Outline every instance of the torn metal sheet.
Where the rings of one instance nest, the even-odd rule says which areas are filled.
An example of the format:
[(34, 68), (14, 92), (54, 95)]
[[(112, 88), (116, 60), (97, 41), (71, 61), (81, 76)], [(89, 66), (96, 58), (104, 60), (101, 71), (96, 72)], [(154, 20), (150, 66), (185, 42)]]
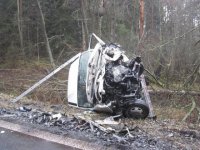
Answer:
[(118, 133), (122, 131), (126, 130), (125, 126), (124, 124), (119, 121), (121, 120), (116, 121), (114, 120), (115, 116), (105, 117), (99, 117), (98, 115), (98, 117), (94, 114), (95, 115), (91, 114), (78, 114), (74, 116), (78, 119), (84, 120), (84, 121), (89, 123), (92, 131), (93, 129), (94, 131), (93, 127), (95, 127), (106, 133), (110, 133), (110, 132), (114, 133)]
[[(95, 46), (91, 49), (91, 41), (89, 44), (89, 49), (83, 52), (76, 55), (45, 77), (31, 87), (13, 100), (14, 103), (18, 101), (43, 83), (59, 71), (68, 65), (70, 65), (68, 80), (68, 105), (75, 106), (81, 108), (88, 109), (92, 109), (98, 112), (110, 113), (112, 115), (118, 115), (138, 119), (145, 119), (148, 115), (151, 116), (153, 115), (153, 109), (150, 98), (146, 89), (143, 75), (144, 67), (141, 60), (141, 57), (138, 56), (129, 60), (124, 51), (120, 45), (115, 43), (106, 43), (93, 33), (91, 38), (94, 37), (97, 41)], [(21, 111), (26, 111), (28, 110), (21, 109)]]
[(19, 107), (19, 111), (23, 112), (27, 112), (33, 110), (30, 108), (28, 108), (24, 106), (20, 106), (22, 107)]
[(94, 106), (93, 110), (97, 112), (102, 112), (109, 113), (113, 113), (113, 111), (111, 107), (112, 106), (110, 102), (109, 104), (105, 105), (107, 104), (98, 104)]
[[(111, 43), (107, 44), (94, 34), (92, 36), (98, 41), (94, 47), (95, 48), (91, 48), (91, 41), (89, 44), (89, 50), (81, 53), (80, 58), (75, 62), (71, 64), (69, 73), (68, 92), (68, 103), (73, 106), (81, 108), (90, 108), (97, 112), (109, 113), (111, 115), (119, 115), (132, 118), (141, 119), (145, 119), (150, 113), (151, 117), (153, 113), (153, 107), (152, 107), (150, 98), (148, 95), (148, 91), (142, 89), (145, 89), (144, 84), (144, 80), (143, 75), (144, 67), (141, 60), (139, 56), (129, 60), (124, 51), (120, 45), (115, 43)], [(73, 73), (73, 79), (71, 78)], [(73, 95), (73, 99), (70, 97)]]

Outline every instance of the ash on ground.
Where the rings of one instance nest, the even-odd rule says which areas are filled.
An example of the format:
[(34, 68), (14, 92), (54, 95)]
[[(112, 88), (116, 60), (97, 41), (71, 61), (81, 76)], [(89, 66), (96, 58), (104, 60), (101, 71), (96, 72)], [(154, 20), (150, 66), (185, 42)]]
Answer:
[[(73, 138), (95, 143), (103, 145), (110, 148), (117, 149), (148, 149), (152, 150), (157, 149), (161, 150), (176, 149), (198, 149), (199, 145), (197, 144), (200, 140), (200, 136), (199, 132), (195, 131), (191, 132), (185, 132), (174, 129), (166, 128), (162, 125), (167, 123), (161, 123), (150, 120), (142, 121), (137, 125), (131, 125), (120, 119), (116, 121), (114, 117), (102, 116), (95, 120), (97, 114), (92, 112), (78, 113), (73, 116), (69, 116), (56, 112), (45, 112), (41, 110), (37, 109), (33, 109), (30, 107), (20, 106), (22, 107), (8, 109), (0, 108), (0, 118), (4, 120), (18, 123), (36, 127), (62, 136), (67, 136)], [(149, 129), (156, 124), (157, 127), (151, 130)], [(185, 139), (184, 143), (178, 141), (182, 141), (179, 139)], [(142, 123), (144, 126), (144, 128), (138, 125)], [(177, 136), (179, 140), (173, 141)], [(155, 132), (159, 132), (159, 134), (154, 135)]]

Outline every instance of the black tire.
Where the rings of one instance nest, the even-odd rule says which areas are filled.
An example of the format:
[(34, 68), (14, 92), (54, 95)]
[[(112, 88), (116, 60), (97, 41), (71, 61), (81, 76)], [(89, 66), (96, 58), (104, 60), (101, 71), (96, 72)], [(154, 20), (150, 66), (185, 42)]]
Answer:
[(125, 111), (124, 109), (124, 116), (129, 118), (140, 119), (144, 119), (148, 116), (149, 112), (149, 109), (145, 102), (142, 100), (139, 101), (134, 103), (129, 106), (128, 107)]

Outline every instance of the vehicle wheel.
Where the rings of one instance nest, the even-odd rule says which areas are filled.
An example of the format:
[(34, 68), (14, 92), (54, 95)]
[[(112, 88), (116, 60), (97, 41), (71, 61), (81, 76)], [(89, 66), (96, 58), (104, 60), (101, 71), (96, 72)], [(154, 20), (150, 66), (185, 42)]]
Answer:
[(143, 102), (144, 103), (133, 103), (132, 105), (128, 106), (128, 107), (124, 112), (125, 117), (137, 119), (144, 119), (148, 116), (149, 112), (149, 110), (148, 106), (145, 106), (147, 105)]

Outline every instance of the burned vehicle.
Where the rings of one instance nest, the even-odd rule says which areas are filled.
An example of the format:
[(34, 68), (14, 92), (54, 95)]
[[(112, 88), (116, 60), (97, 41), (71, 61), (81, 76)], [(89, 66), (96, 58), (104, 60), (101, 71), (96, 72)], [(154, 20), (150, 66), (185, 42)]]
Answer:
[[(143, 119), (149, 115), (149, 108), (146, 102), (141, 82), (141, 76), (144, 70), (140, 57), (137, 57), (130, 60), (128, 58), (123, 52), (121, 47), (117, 44), (111, 43), (107, 44), (103, 42), (100, 38), (93, 34), (93, 36), (91, 37), (88, 50), (81, 53), (79, 57), (70, 65), (68, 80), (68, 104), (74, 106), (81, 108), (91, 109), (98, 112), (103, 112), (110, 113), (114, 115), (119, 115), (127, 117)], [(94, 48), (90, 48), (91, 44), (92, 37), (96, 37), (97, 41)]]
[[(93, 33), (90, 38), (89, 46), (88, 50), (77, 54), (61, 65), (54, 70), (46, 76), (37, 82), (21, 94), (12, 100), (13, 103), (15, 103), (31, 92), (53, 76), (61, 70), (70, 65), (68, 76), (68, 104), (80, 108), (93, 110), (99, 112), (104, 112), (112, 114), (118, 116), (124, 116), (126, 117), (143, 119), (147, 117), (154, 119), (157, 117), (154, 114), (153, 109), (143, 73), (144, 69), (140, 57), (136, 57), (130, 60), (128, 58), (124, 53), (119, 45), (113, 43), (107, 44), (98, 37)], [(94, 36), (97, 41), (95, 44), (94, 48), (91, 48), (92, 39)]]

